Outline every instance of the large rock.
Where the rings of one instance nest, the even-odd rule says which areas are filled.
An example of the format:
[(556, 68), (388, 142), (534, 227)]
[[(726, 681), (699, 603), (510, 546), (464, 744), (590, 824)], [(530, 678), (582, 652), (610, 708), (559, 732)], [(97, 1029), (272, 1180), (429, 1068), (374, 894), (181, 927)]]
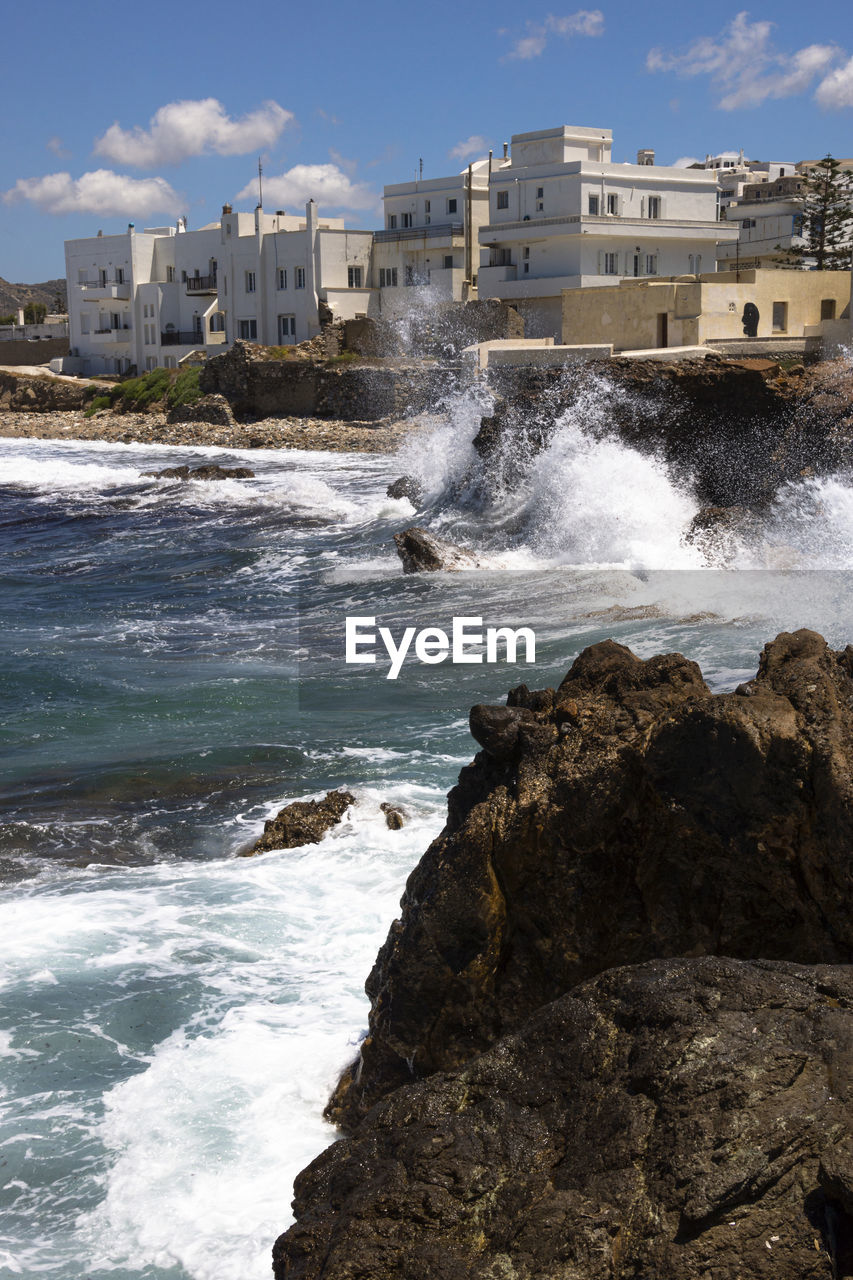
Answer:
[(223, 467), (218, 464), (205, 464), (193, 469), (187, 465), (180, 465), (156, 471), (143, 471), (141, 475), (161, 479), (176, 479), (184, 481), (200, 480), (205, 481), (215, 481), (231, 479), (241, 479), (254, 478), (255, 474), (250, 468), (242, 467)]
[(368, 1115), (354, 1137), (334, 1144), (297, 1178), (294, 1205), (297, 1222), (274, 1246), (276, 1280), (672, 1280), (820, 1280), (853, 1275), (853, 1161), (849, 1133), (853, 1086), (853, 972), (849, 969), (707, 958), (663, 961), (609, 971), (543, 1008), (521, 1029), (460, 1070), (401, 1088)]
[(439, 538), (419, 526), (413, 526), (408, 529), (394, 535), (395, 546), (402, 562), (404, 573), (448, 571), (455, 571), (477, 567), (478, 561), (472, 554), (443, 539)]
[(558, 690), (530, 693), (524, 686), (510, 695), (508, 708), (474, 709), (471, 726), (484, 748), (450, 794), (448, 824), (409, 878), (399, 920), (393, 925), (366, 985), (371, 1001), (369, 1033), (357, 1062), (343, 1075), (328, 1111), (344, 1127), (354, 1125), (377, 1100), (402, 1083), (462, 1064), (523, 1023), (533, 1011), (604, 969), (658, 957), (713, 954), (815, 963), (853, 962), (853, 778), (853, 650), (835, 653), (812, 631), (781, 635), (763, 652), (757, 677), (732, 693), (711, 695), (696, 665), (677, 654), (643, 661), (609, 640), (582, 652)]
[(243, 856), (251, 856), (265, 851), (299, 847), (306, 844), (319, 843), (328, 831), (340, 822), (347, 809), (356, 802), (352, 794), (346, 791), (332, 790), (322, 800), (298, 801), (285, 806), (276, 816), (265, 823), (263, 834)]

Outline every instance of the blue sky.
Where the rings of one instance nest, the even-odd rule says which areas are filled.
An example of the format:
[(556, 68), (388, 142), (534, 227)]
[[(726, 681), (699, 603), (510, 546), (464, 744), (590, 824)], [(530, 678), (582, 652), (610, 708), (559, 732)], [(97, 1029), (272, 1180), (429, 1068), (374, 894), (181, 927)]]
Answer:
[(223, 202), (254, 208), (258, 155), (264, 159), (264, 207), (300, 210), (311, 195), (325, 214), (343, 214), (351, 227), (377, 226), (382, 185), (414, 178), (422, 157), (425, 178), (452, 172), (517, 133), (567, 124), (612, 128), (615, 160), (633, 160), (638, 147), (653, 147), (661, 164), (742, 147), (750, 158), (796, 160), (824, 155), (853, 156), (853, 21), (849, 4), (779, 0), (747, 9), (660, 0), (653, 9), (613, 0), (583, 9), (546, 1), (521, 8), (504, 0), (434, 0), (426, 6), (398, 3), (232, 3), (123, 5), (99, 1), (74, 5), (38, 1), (8, 8), (4, 24), (5, 123), (0, 176), (0, 277), (30, 282), (64, 274), (64, 239), (166, 222), (184, 213), (192, 229), (216, 217)]

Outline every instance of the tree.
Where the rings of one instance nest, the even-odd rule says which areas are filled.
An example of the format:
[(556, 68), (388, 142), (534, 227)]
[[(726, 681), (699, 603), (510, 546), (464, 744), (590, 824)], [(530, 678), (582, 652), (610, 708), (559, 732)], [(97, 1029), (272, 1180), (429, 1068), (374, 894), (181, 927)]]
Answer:
[(30, 302), (24, 308), (24, 320), (25, 324), (41, 324), (45, 319), (47, 312), (47, 305), (41, 302)]
[(829, 154), (805, 171), (802, 180), (804, 199), (800, 231), (805, 243), (780, 250), (783, 264), (811, 266), (818, 270), (850, 270), (853, 256), (853, 175), (841, 169), (840, 163)]

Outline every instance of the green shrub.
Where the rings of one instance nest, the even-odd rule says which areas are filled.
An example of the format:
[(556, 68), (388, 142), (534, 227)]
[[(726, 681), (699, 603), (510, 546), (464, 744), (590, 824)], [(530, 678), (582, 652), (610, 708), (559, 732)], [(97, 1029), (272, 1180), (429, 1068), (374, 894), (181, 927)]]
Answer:
[(167, 404), (172, 408), (181, 405), (193, 403), (203, 396), (199, 384), (200, 366), (189, 366), (180, 370), (168, 388), (166, 395)]
[(88, 418), (92, 417), (98, 410), (111, 407), (111, 399), (110, 395), (98, 395), (90, 402), (85, 411), (84, 416)]

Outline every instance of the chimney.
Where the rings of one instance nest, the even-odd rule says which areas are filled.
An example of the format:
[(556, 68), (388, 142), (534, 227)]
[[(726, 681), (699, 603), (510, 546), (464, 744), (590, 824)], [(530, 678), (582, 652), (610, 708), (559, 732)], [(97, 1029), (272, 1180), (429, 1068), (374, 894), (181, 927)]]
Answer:
[(505, 161), (508, 157), (508, 143), (504, 141), (503, 146), (503, 158)]
[(637, 164), (640, 166), (654, 166), (655, 162), (655, 151), (652, 149), (640, 149), (637, 153)]
[(225, 203), (222, 207), (222, 216), (230, 215), (232, 212), (232, 207), (230, 203)]

